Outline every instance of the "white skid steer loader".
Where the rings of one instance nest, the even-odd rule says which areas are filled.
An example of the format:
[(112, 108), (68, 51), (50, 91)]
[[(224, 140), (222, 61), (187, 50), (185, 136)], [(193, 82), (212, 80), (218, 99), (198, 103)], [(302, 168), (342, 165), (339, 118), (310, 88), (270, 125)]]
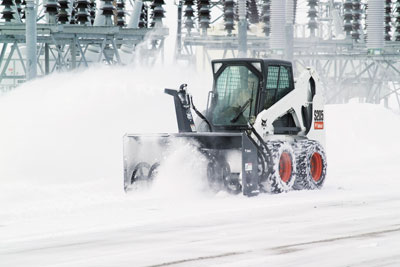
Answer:
[[(192, 97), (188, 94), (185, 83), (177, 90), (165, 89), (166, 93), (173, 96), (174, 100), (179, 133), (146, 135), (128, 134), (124, 135), (124, 191), (130, 191), (143, 184), (149, 185), (157, 176), (157, 169), (162, 165), (172, 139), (178, 138), (193, 143), (208, 160), (207, 171), (208, 182), (211, 187), (218, 190), (222, 189), (235, 194), (242, 192), (245, 196), (253, 196), (261, 192), (276, 193), (284, 192), (294, 189), (320, 189), (325, 181), (327, 169), (325, 150), (325, 132), (323, 99), (320, 80), (315, 71), (310, 68), (306, 70), (294, 81), (291, 62), (267, 59), (224, 59), (212, 61), (212, 66), (214, 81), (213, 89), (209, 94), (207, 109), (203, 114), (194, 107)], [(199, 120), (195, 125), (191, 109), (198, 115)], [(239, 158), (233, 159), (233, 155)]]

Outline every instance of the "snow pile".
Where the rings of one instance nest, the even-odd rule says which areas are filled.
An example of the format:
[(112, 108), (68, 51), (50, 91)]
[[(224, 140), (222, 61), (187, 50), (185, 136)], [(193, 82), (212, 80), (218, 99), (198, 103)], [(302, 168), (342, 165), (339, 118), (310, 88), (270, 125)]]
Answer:
[(349, 162), (379, 159), (383, 159), (387, 160), (400, 154), (400, 143), (398, 139), (398, 134), (400, 130), (400, 116), (384, 108), (371, 104), (351, 104), (347, 105), (327, 105), (328, 116), (327, 120), (329, 144), (335, 152), (340, 152), (333, 149), (343, 147), (341, 160)]
[(354, 190), (398, 190), (397, 182), (400, 171), (400, 166), (396, 163), (400, 155), (400, 141), (397, 136), (400, 130), (400, 116), (391, 111), (379, 106), (371, 104), (353, 104), (343, 105), (326, 105), (327, 145), (328, 169), (328, 179), (326, 185), (335, 185), (338, 187), (352, 188)]

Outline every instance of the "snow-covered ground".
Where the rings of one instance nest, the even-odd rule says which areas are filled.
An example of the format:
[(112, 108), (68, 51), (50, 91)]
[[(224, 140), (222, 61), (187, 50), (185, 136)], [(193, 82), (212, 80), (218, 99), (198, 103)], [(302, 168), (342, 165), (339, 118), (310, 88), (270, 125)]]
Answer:
[(182, 82), (188, 83), (198, 106), (205, 106), (207, 92), (211, 87), (211, 75), (194, 73), (189, 70), (162, 68), (154, 70), (137, 70), (129, 68), (109, 68), (104, 66), (79, 72), (54, 75), (28, 83), (0, 98), (0, 267), (19, 266), (283, 266), (400, 266), (400, 143), (399, 138), (400, 116), (378, 106), (365, 104), (332, 105), (326, 106), (328, 177), (323, 189), (319, 191), (299, 191), (276, 195), (262, 195), (252, 198), (221, 193), (215, 195), (204, 189), (204, 175), (199, 169), (199, 162), (185, 147), (175, 155), (153, 190), (127, 195), (123, 191), (122, 152), (122, 137), (125, 132), (175, 132), (176, 125), (172, 98), (163, 94), (163, 87), (177, 87)]

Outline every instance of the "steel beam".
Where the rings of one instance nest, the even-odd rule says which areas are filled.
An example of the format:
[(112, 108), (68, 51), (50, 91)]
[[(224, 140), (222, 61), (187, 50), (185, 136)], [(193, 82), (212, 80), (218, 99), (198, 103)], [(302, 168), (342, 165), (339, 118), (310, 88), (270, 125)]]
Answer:
[(27, 57), (27, 71), (26, 75), (27, 80), (34, 79), (37, 75), (37, 66), (36, 61), (37, 63), (36, 57), (37, 57), (36, 53), (37, 43), (37, 35), (36, 14), (36, 10), (35, 5), (33, 0), (26, 0), (26, 6), (25, 10), (26, 18), (26, 35)]

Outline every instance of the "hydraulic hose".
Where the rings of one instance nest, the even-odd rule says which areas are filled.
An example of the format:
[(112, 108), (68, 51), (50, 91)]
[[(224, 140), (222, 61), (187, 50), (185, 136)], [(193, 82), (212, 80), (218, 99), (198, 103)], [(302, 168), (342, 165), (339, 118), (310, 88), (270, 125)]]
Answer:
[(198, 116), (207, 123), (208, 126), (210, 130), (210, 132), (213, 132), (211, 125), (211, 124), (205, 116), (199, 111), (197, 109), (194, 104), (193, 99), (192, 95), (191, 97), (190, 95), (190, 99), (192, 106), (192, 107), (196, 114)]

